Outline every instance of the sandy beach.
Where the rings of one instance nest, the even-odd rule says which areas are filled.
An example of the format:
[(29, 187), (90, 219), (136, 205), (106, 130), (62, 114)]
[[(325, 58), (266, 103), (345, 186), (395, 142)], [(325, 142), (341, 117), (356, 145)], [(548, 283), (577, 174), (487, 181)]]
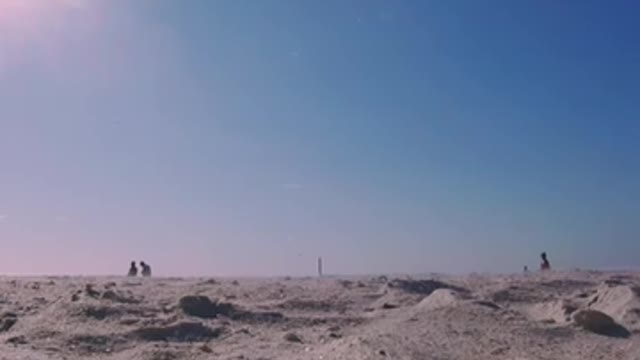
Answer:
[(483, 275), (394, 277), (231, 279), (199, 278), (118, 278), (52, 277), (0, 279), (0, 360), (76, 359), (139, 359), (158, 360), (181, 359), (458, 359), (603, 359), (640, 360), (640, 273), (575, 271), (496, 276)]

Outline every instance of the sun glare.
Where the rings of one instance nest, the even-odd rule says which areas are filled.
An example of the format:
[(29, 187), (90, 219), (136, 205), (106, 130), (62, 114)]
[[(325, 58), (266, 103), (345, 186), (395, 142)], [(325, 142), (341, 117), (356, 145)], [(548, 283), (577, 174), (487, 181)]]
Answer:
[(45, 20), (50, 16), (58, 14), (62, 11), (81, 7), (85, 4), (85, 0), (0, 0), (0, 30), (27, 28), (37, 25), (40, 22)]
[(95, 24), (95, 16), (84, 11), (89, 3), (85, 0), (0, 0), (0, 74), (4, 73), (13, 65), (22, 63), (26, 58), (31, 56), (39, 59), (49, 64), (55, 63), (55, 58), (61, 43), (68, 34), (65, 33), (69, 21), (74, 19), (77, 25), (78, 16), (70, 18), (66, 15), (78, 14), (77, 10), (83, 10), (82, 24)]

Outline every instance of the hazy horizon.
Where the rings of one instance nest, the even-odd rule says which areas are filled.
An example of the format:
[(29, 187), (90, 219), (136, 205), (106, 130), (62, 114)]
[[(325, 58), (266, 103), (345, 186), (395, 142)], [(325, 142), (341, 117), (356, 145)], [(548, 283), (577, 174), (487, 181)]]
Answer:
[(323, 256), (327, 274), (518, 272), (524, 267), (537, 270), (540, 252), (546, 251), (556, 269), (640, 267), (640, 121), (640, 47), (636, 38), (640, 28), (635, 18), (640, 6), (634, 1), (453, 1), (238, 1), (0, 0), (0, 274), (125, 274), (131, 260), (150, 262), (155, 274), (166, 276), (260, 276), (316, 274), (316, 257)]

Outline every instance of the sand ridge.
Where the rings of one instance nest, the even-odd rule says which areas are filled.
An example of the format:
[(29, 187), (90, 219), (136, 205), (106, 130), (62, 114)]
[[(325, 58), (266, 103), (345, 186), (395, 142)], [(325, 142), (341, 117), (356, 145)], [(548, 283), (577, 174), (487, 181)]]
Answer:
[(188, 359), (456, 359), (640, 359), (640, 273), (574, 271), (523, 275), (487, 276), (480, 275), (454, 276), (437, 275), (406, 277), (296, 278), (252, 279), (154, 279), (62, 277), (38, 278), (0, 278), (0, 360), (41, 359), (138, 359), (147, 360)]

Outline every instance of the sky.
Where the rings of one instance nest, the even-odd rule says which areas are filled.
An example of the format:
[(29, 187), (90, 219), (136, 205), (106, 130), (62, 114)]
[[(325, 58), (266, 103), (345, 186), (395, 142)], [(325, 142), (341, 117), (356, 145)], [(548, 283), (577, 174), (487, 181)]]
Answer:
[(324, 258), (325, 272), (334, 274), (514, 272), (537, 267), (543, 250), (557, 269), (640, 267), (640, 51), (637, 1), (465, 0), (454, 1), (168, 0), (0, 0), (0, 274), (125, 274), (130, 260), (145, 260), (161, 276), (245, 276), (314, 275), (318, 255)]

